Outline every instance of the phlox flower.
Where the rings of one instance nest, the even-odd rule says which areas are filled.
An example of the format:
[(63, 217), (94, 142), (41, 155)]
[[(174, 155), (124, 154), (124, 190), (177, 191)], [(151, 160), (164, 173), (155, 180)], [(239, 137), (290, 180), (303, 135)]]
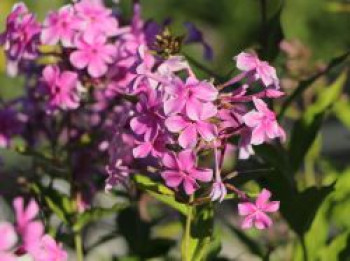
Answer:
[(283, 140), (285, 139), (285, 132), (277, 122), (275, 113), (269, 109), (265, 102), (261, 99), (253, 98), (253, 101), (256, 109), (249, 112), (243, 116), (243, 120), (246, 125), (252, 129), (251, 144), (255, 145), (259, 145), (266, 141), (279, 137)]
[(48, 106), (49, 110), (60, 108), (65, 110), (72, 109), (76, 109), (79, 105), (80, 99), (78, 91), (78, 76), (76, 73), (69, 71), (64, 71), (60, 72), (59, 66), (46, 66), (43, 71), (42, 79), (44, 92), (48, 97)]
[(252, 73), (256, 81), (260, 79), (266, 87), (271, 86), (275, 86), (273, 87), (279, 88), (279, 80), (278, 80), (275, 68), (271, 66), (266, 62), (259, 59), (256, 54), (252, 53), (241, 52), (239, 55), (235, 57), (236, 61), (236, 67), (242, 71)]
[(78, 69), (82, 69), (87, 68), (89, 75), (95, 78), (101, 77), (106, 73), (108, 69), (108, 65), (114, 61), (115, 52), (116, 52), (115, 48), (113, 45), (106, 42), (106, 37), (102, 35), (96, 36), (91, 36), (78, 37), (75, 42), (76, 49), (70, 56), (70, 60), (73, 66)]
[(84, 35), (88, 35), (89, 38), (97, 35), (102, 34), (106, 36), (115, 36), (118, 32), (118, 23), (116, 19), (112, 15), (112, 10), (106, 8), (103, 4), (101, 0), (83, 0), (75, 4), (74, 8), (76, 12), (77, 22), (77, 27)]
[(203, 105), (203, 103), (215, 101), (217, 99), (218, 93), (217, 89), (209, 82), (205, 81), (199, 81), (193, 77), (188, 77), (185, 83), (179, 78), (175, 77), (170, 85), (165, 86), (165, 91), (170, 97), (164, 103), (164, 111), (167, 115), (181, 112), (184, 108), (188, 117), (194, 118), (198, 117), (198, 110), (200, 110)]
[(258, 229), (264, 229), (269, 227), (272, 225), (272, 221), (269, 216), (264, 213), (267, 212), (271, 213), (278, 211), (280, 203), (279, 201), (274, 201), (268, 202), (271, 195), (270, 191), (263, 189), (257, 198), (255, 203), (247, 202), (238, 204), (238, 211), (240, 216), (246, 216), (241, 226), (244, 230), (250, 228), (254, 225)]
[(166, 142), (169, 140), (168, 135), (162, 133), (158, 133), (158, 135), (150, 140), (148, 139), (145, 140), (140, 142), (136, 141), (137, 145), (133, 150), (133, 156), (136, 158), (144, 158), (148, 156), (148, 155), (152, 155), (154, 157), (161, 157), (166, 151)]
[(215, 124), (208, 122), (208, 119), (216, 115), (217, 111), (216, 107), (211, 103), (207, 103), (200, 107), (195, 109), (195, 111), (191, 114), (192, 118), (187, 117), (182, 115), (177, 115), (171, 116), (165, 120), (165, 124), (169, 131), (175, 133), (180, 133), (178, 140), (180, 146), (184, 148), (193, 148), (197, 143), (198, 135), (200, 135), (205, 141), (209, 142), (215, 139), (217, 135), (217, 128)]
[(218, 200), (221, 202), (222, 202), (227, 194), (227, 190), (224, 184), (221, 180), (218, 180), (214, 182), (212, 186), (212, 189), (209, 196), (210, 196), (211, 200), (214, 201)]
[(36, 261), (65, 261), (69, 258), (65, 250), (63, 250), (61, 244), (58, 244), (52, 237), (48, 235), (44, 235), (41, 239), (39, 247), (35, 250), (32, 254)]
[(196, 167), (196, 157), (191, 150), (186, 150), (182, 151), (177, 155), (174, 153), (166, 153), (164, 156), (162, 161), (165, 168), (165, 170), (160, 174), (165, 181), (166, 185), (172, 188), (178, 188), (182, 184), (185, 192), (187, 195), (191, 195), (200, 187), (197, 181), (208, 182), (212, 181), (213, 171), (209, 169), (203, 169)]
[(52, 45), (56, 45), (61, 40), (63, 47), (71, 47), (73, 44), (73, 40), (76, 33), (77, 23), (72, 5), (66, 5), (59, 10), (54, 12), (50, 12), (47, 16), (43, 24), (43, 28), (41, 34), (41, 40), (43, 44)]

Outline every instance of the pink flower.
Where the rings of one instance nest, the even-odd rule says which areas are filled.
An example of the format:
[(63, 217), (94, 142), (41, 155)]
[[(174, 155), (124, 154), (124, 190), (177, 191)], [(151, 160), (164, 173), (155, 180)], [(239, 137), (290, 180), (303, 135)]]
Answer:
[(41, 34), (41, 40), (43, 44), (54, 45), (61, 41), (63, 46), (67, 47), (71, 47), (73, 44), (73, 39), (76, 33), (77, 24), (76, 20), (74, 16), (74, 11), (72, 5), (67, 5), (63, 7), (58, 11), (54, 12), (50, 12), (46, 18), (43, 25), (44, 27)]
[(273, 201), (269, 202), (269, 198), (271, 197), (271, 193), (267, 190), (263, 189), (256, 200), (255, 204), (250, 202), (242, 203), (238, 204), (238, 211), (240, 216), (246, 216), (241, 226), (244, 230), (250, 228), (254, 225), (258, 229), (264, 229), (270, 227), (272, 224), (272, 220), (264, 213), (267, 212), (271, 213), (278, 211), (280, 203), (279, 201)]
[(148, 156), (150, 154), (154, 157), (160, 157), (165, 153), (166, 149), (166, 144), (168, 139), (167, 135), (160, 133), (154, 138), (150, 140), (146, 140), (142, 142), (137, 142), (138, 146), (133, 149), (133, 156), (136, 158), (144, 158)]
[(14, 255), (10, 253), (10, 251), (15, 245), (17, 241), (17, 236), (14, 227), (9, 223), (5, 222), (1, 222), (0, 225), (0, 236), (1, 234), (0, 241), (0, 260), (3, 261), (15, 261), (17, 260), (15, 256)]
[(279, 137), (283, 140), (285, 139), (285, 133), (284, 131), (277, 122), (275, 113), (268, 108), (267, 106), (261, 99), (253, 98), (254, 104), (257, 110), (252, 110), (242, 117), (244, 122), (248, 127), (252, 128), (252, 133), (251, 144), (256, 145), (260, 145), (265, 141)]
[(24, 206), (24, 202), (23, 198), (16, 198), (13, 203), (16, 215), (16, 229), (18, 233), (22, 239), (22, 244), (21, 248), (25, 251), (31, 252), (32, 250), (37, 248), (38, 244), (39, 244), (44, 231), (44, 227), (39, 221), (35, 221), (39, 211), (39, 208), (37, 204), (33, 199), (28, 204), (26, 208)]
[(249, 72), (253, 73), (255, 80), (256, 80), (260, 79), (266, 87), (267, 87), (272, 85), (279, 89), (279, 81), (277, 77), (275, 68), (271, 66), (266, 62), (259, 59), (256, 54), (252, 53), (248, 53), (242, 52), (235, 58), (236, 60), (236, 65), (238, 69), (245, 72)]
[(44, 235), (41, 240), (39, 248), (35, 250), (32, 254), (34, 257), (36, 261), (65, 261), (69, 258), (68, 257), (67, 253), (63, 250), (61, 244), (57, 244), (57, 243), (52, 237), (48, 235)]
[(210, 103), (206, 103), (203, 107), (197, 108), (191, 116), (195, 116), (192, 119), (184, 116), (179, 115), (171, 116), (167, 119), (166, 118), (165, 124), (169, 131), (175, 133), (180, 133), (178, 141), (181, 147), (186, 148), (190, 148), (194, 147), (197, 143), (198, 134), (207, 142), (214, 140), (217, 135), (217, 128), (214, 124), (207, 122), (208, 119), (216, 115), (217, 111), (216, 107)]
[(118, 32), (118, 23), (116, 19), (112, 15), (112, 10), (106, 8), (100, 0), (83, 0), (76, 4), (75, 3), (75, 7), (77, 19), (77, 26), (80, 31), (89, 36), (89, 38), (97, 35), (102, 34), (106, 36), (115, 36)]
[(198, 111), (203, 107), (203, 103), (211, 102), (217, 99), (218, 93), (217, 89), (210, 83), (205, 81), (200, 82), (196, 79), (190, 76), (185, 83), (179, 78), (174, 78), (173, 83), (165, 87), (165, 91), (169, 94), (170, 98), (164, 102), (164, 111), (167, 115), (181, 112), (184, 108), (188, 117), (193, 118), (198, 117)]
[(93, 77), (97, 78), (102, 76), (106, 73), (108, 69), (107, 65), (112, 63), (114, 60), (114, 56), (116, 51), (114, 46), (110, 44), (106, 43), (106, 37), (102, 35), (100, 35), (93, 37), (80, 37), (76, 40), (75, 44), (78, 50), (74, 51), (70, 56), (70, 60), (73, 65), (78, 69), (83, 69), (87, 67), (88, 73)]
[(43, 84), (44, 92), (48, 95), (49, 101), (49, 109), (61, 108), (65, 110), (70, 109), (75, 109), (79, 106), (80, 98), (78, 94), (78, 76), (75, 72), (67, 71), (60, 72), (59, 66), (46, 66), (43, 71)]
[(204, 182), (208, 182), (212, 180), (213, 171), (209, 169), (201, 169), (195, 166), (196, 164), (196, 158), (191, 150), (187, 150), (180, 152), (177, 156), (173, 153), (166, 153), (163, 158), (163, 163), (166, 169), (160, 174), (165, 181), (166, 185), (172, 188), (178, 188), (182, 184), (185, 191), (187, 195), (193, 194), (199, 187), (197, 180)]

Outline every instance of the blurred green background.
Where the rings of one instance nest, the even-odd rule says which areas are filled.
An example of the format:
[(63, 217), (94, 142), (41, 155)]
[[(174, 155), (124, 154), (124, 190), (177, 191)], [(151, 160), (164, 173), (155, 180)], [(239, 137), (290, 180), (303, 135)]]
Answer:
[[(203, 61), (201, 49), (194, 46), (185, 48), (185, 52), (205, 64), (218, 75), (226, 75), (234, 66), (232, 58), (242, 50), (261, 47), (262, 43), (268, 43), (274, 54), (274, 63), (285, 82), (284, 86), (287, 93), (294, 89), (290, 81), (298, 82), (315, 73), (319, 68), (323, 68), (331, 59), (347, 52), (350, 48), (350, 1), (344, 0), (226, 0), (141, 0), (144, 18), (151, 18), (159, 22), (170, 17), (175, 21), (172, 28), (176, 33), (184, 33), (183, 22), (190, 21), (194, 23), (203, 31), (205, 39), (209, 42), (214, 51), (214, 61)], [(339, 261), (350, 260), (350, 121), (349, 80), (343, 79), (341, 91), (330, 102), (331, 109), (328, 118), (304, 159), (304, 166), (295, 177), (300, 191), (312, 186), (320, 187), (331, 184), (334, 180), (338, 179), (335, 189), (320, 206), (310, 228), (304, 237), (309, 260)], [(235, 229), (224, 231), (224, 244), (223, 252), (233, 260), (260, 260), (266, 251), (273, 250), (272, 260), (303, 260), (301, 246), (292, 232), (287, 230), (283, 222), (277, 225), (276, 231), (262, 235), (256, 232), (242, 233)], [(303, 95), (303, 105), (291, 107), (287, 112), (286, 126), (301, 117), (312, 103), (325, 103), (322, 93), (345, 68), (333, 72), (315, 83), (313, 87)], [(5, 74), (4, 54), (0, 51), (0, 94), (7, 97), (13, 97), (21, 91), (20, 78), (10, 79)], [(41, 21), (47, 11), (57, 9), (67, 0), (26, 0), (25, 2), (38, 16)], [(15, 1), (11, 0), (0, 0), (0, 32), (4, 27), (4, 22)], [(282, 32), (286, 40), (296, 41), (289, 52), (279, 52), (279, 37), (275, 37)], [(120, 11), (129, 17), (131, 13), (130, 0), (120, 0)], [(230, 220), (232, 206), (222, 206), (222, 216)], [(262, 15), (262, 5), (266, 3), (266, 16), (265, 23)]]

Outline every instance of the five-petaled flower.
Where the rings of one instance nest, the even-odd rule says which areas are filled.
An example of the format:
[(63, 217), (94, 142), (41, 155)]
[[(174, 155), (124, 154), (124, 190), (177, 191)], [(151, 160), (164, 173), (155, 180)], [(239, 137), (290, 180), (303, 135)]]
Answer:
[(240, 216), (246, 216), (243, 221), (241, 226), (244, 230), (250, 228), (254, 225), (258, 229), (264, 229), (269, 227), (272, 225), (272, 221), (269, 216), (264, 213), (266, 212), (270, 213), (278, 211), (280, 203), (279, 201), (273, 201), (269, 202), (269, 198), (271, 197), (271, 192), (264, 188), (257, 198), (255, 203), (247, 202), (238, 204), (238, 211)]

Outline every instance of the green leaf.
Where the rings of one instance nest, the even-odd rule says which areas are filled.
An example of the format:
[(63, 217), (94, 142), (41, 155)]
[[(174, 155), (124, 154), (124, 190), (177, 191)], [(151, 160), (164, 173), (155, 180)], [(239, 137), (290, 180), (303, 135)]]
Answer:
[(348, 233), (343, 233), (332, 240), (330, 244), (325, 248), (320, 251), (318, 260), (325, 261), (336, 261), (340, 260), (342, 261), (346, 261), (350, 260), (349, 249), (350, 251), (350, 234)]
[(74, 231), (77, 232), (81, 231), (86, 225), (90, 223), (95, 222), (103, 218), (116, 213), (128, 207), (130, 205), (126, 203), (117, 203), (112, 206), (113, 207), (107, 208), (102, 208), (98, 207), (98, 208), (95, 207), (91, 209), (87, 210), (78, 216), (73, 228)]
[(180, 212), (181, 214), (186, 215), (188, 210), (188, 209), (187, 205), (177, 201), (175, 197), (175, 193), (171, 190), (165, 186), (161, 184), (155, 182), (148, 177), (141, 175), (135, 175), (134, 180), (137, 186), (138, 187), (143, 190), (150, 194), (151, 196), (164, 203), (176, 210)]
[(300, 82), (298, 87), (295, 90), (286, 100), (283, 104), (279, 114), (278, 118), (281, 119), (290, 105), (298, 98), (303, 94), (306, 89), (318, 79), (323, 76), (327, 74), (336, 67), (345, 61), (348, 57), (350, 53), (350, 52), (348, 52), (344, 54), (331, 60), (326, 69), (321, 72), (320, 72), (306, 80)]

